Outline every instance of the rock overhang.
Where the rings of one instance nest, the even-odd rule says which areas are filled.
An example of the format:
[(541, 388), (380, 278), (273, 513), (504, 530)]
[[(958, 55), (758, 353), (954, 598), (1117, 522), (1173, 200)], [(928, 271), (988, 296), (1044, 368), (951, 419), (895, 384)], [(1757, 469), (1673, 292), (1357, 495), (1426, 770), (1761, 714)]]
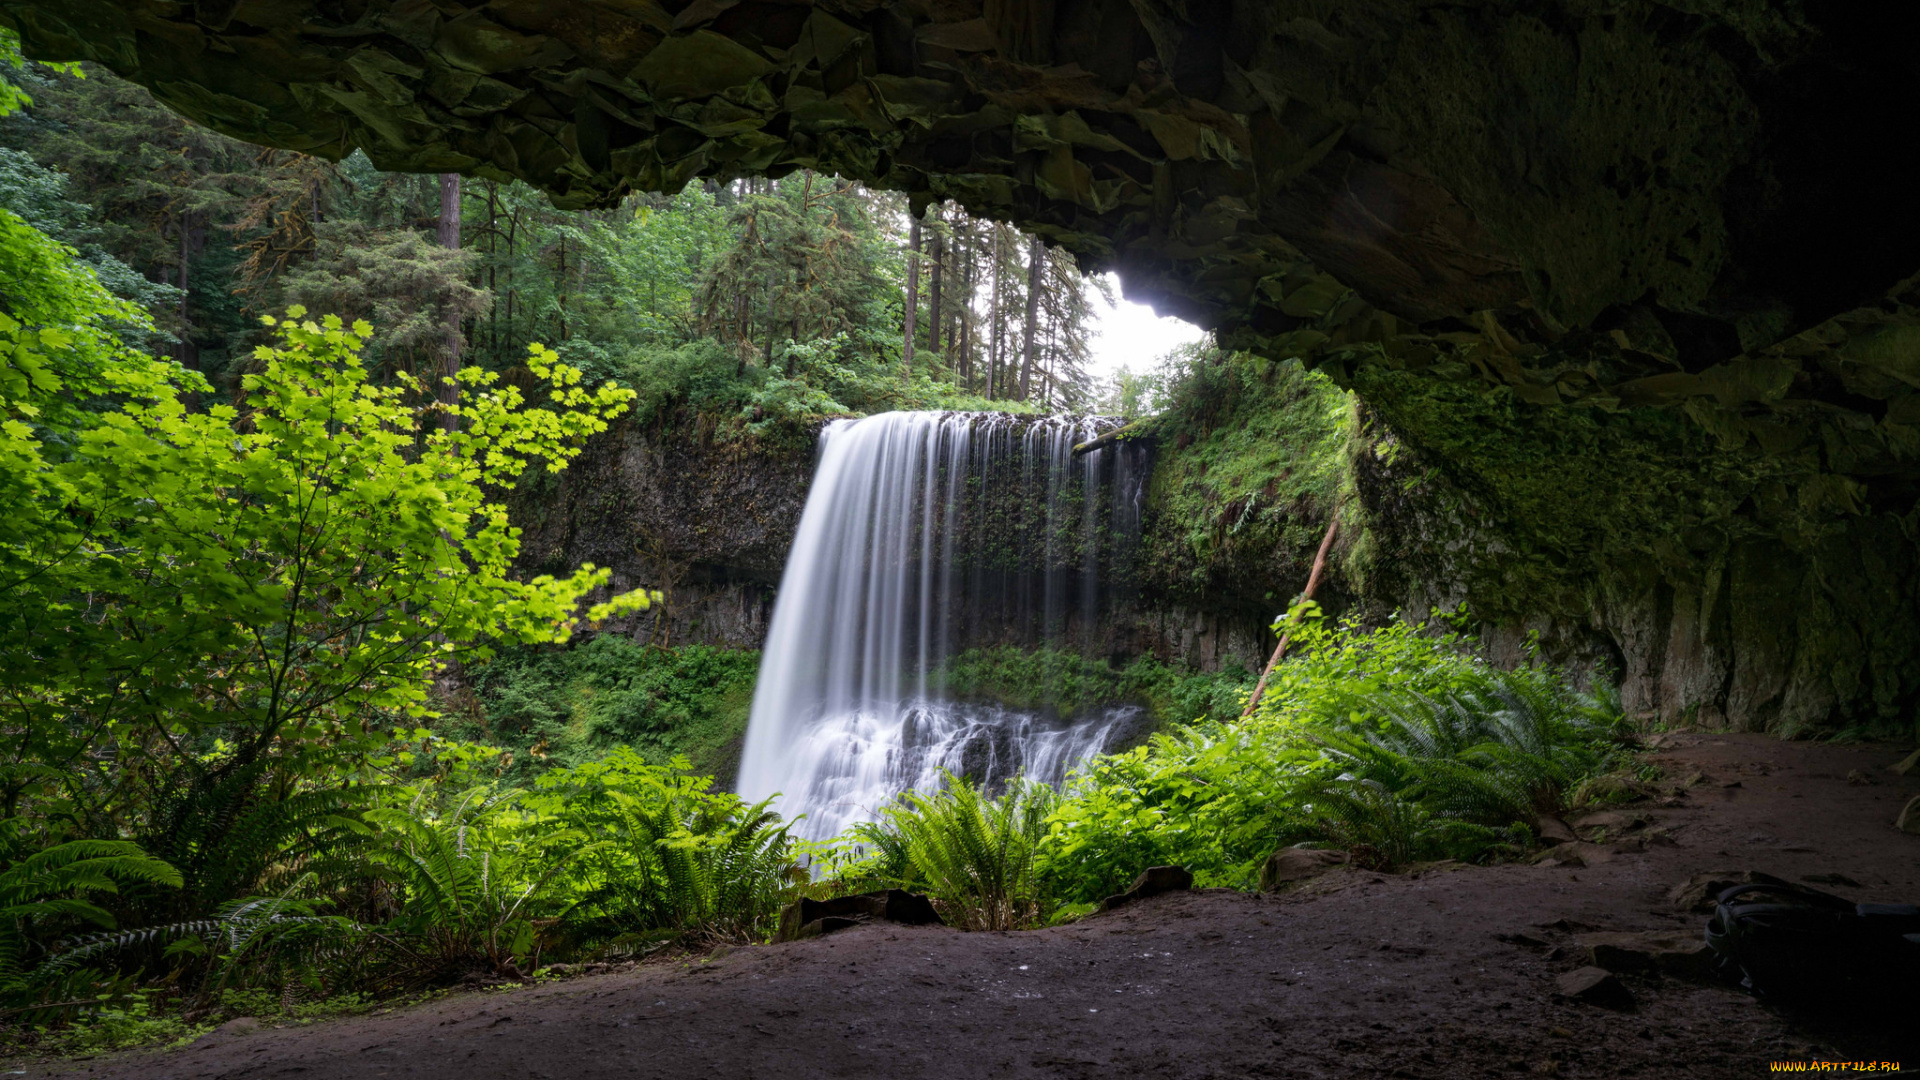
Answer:
[(1490, 387), (1528, 406), (1681, 411), (1715, 435), (1717, 452), (1763, 459), (1795, 489), (1773, 500), (1815, 518), (1912, 503), (1920, 467), (1920, 203), (1906, 194), (1920, 151), (1884, 118), (1920, 112), (1920, 71), (1906, 49), (1917, 17), (1863, 2), (1808, 5), (1780, 0), (1523, 0), (1482, 4), (1366, 0), (0, 0), (0, 22), (16, 28), (30, 57), (94, 60), (146, 86), (183, 115), (245, 140), (337, 158), (360, 148), (380, 167), (526, 180), (566, 207), (604, 205), (634, 190), (673, 190), (691, 180), (819, 169), (1030, 228), (1095, 268), (1119, 270), (1129, 295), (1218, 331), (1224, 344), (1319, 364), (1350, 386), (1387, 372)]

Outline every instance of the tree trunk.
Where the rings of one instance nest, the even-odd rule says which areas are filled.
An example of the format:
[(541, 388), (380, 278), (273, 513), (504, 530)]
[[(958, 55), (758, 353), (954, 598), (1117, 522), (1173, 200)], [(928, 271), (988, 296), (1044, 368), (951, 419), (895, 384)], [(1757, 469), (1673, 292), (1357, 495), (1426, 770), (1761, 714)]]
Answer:
[(942, 266), (945, 253), (945, 247), (942, 235), (936, 228), (932, 241), (928, 303), (928, 350), (938, 358), (941, 350), (941, 333), (943, 317), (942, 301)]
[(179, 310), (181, 329), (177, 361), (190, 370), (199, 370), (198, 346), (193, 340), (188, 291), (190, 276), (190, 262), (198, 247), (197, 236), (191, 214), (186, 214), (179, 219), (178, 226), (180, 236), (178, 286), (181, 291)]
[(1003, 330), (1001, 314), (1001, 300), (1003, 260), (1001, 249), (1001, 227), (996, 223), (993, 227), (993, 242), (990, 248), (992, 267), (990, 313), (990, 346), (988, 362), (987, 396), (990, 401), (996, 398), (996, 392), (1002, 389), (1000, 366), (1002, 357)]
[(496, 368), (500, 366), (499, 307), (497, 288), (498, 254), (498, 184), (493, 181), (487, 181), (487, 231), (488, 253), (487, 280), (490, 301), (488, 333), (490, 341), (490, 348)]
[(969, 231), (960, 252), (960, 261), (963, 269), (964, 301), (956, 307), (956, 331), (963, 384), (970, 390), (974, 389), (973, 341), (972, 318), (975, 283), (974, 247), (972, 235)]
[[(437, 241), (442, 248), (457, 251), (460, 247), (461, 205), (461, 179), (458, 173), (440, 173), (439, 177), (440, 209), (437, 230)], [(450, 405), (458, 400), (458, 387), (454, 380), (461, 366), (461, 327), (449, 304), (449, 310), (443, 314), (444, 332), (442, 345), (444, 382), (441, 387), (441, 399)], [(444, 418), (444, 426), (450, 431), (456, 426), (455, 418), (449, 413)]]
[(562, 342), (568, 340), (569, 334), (567, 319), (568, 288), (567, 245), (566, 237), (563, 232), (559, 237), (557, 244), (556, 296), (558, 328), (557, 339)]
[[(1322, 578), (1327, 558), (1336, 535), (1338, 522), (1338, 506), (1330, 512), (1330, 521), (1310, 569), (1309, 577), (1301, 600), (1312, 600)], [(1259, 678), (1242, 715), (1243, 720), (1252, 715), (1257, 707), (1274, 669), (1284, 656), (1290, 641), (1290, 632), (1283, 633), (1270, 659)]]
[(1020, 399), (1025, 401), (1030, 399), (1030, 387), (1037, 346), (1037, 321), (1041, 287), (1041, 270), (1046, 248), (1038, 237), (1032, 237), (1030, 243), (1022, 364), (1019, 385)]
[(918, 218), (912, 218), (910, 224), (908, 246), (905, 297), (903, 357), (904, 374), (910, 377), (913, 365), (919, 295), (919, 264), (921, 245), (921, 224)]
[(515, 205), (508, 218), (506, 267), (508, 282), (505, 310), (506, 320), (505, 345), (510, 353), (514, 348), (514, 332), (517, 301), (517, 245), (520, 208)]

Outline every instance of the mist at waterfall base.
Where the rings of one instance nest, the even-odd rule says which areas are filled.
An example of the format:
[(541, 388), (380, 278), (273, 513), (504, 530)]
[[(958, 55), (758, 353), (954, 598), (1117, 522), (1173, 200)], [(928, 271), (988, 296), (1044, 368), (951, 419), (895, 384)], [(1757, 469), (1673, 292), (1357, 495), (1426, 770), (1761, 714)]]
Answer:
[(750, 802), (780, 794), (774, 808), (789, 819), (805, 815), (795, 833), (823, 840), (877, 814), (906, 789), (935, 790), (946, 771), (992, 786), (1018, 775), (1058, 784), (1073, 766), (1138, 730), (1147, 717), (1139, 706), (1116, 704), (1072, 716), (948, 698), (939, 678), (944, 662), (964, 647), (1005, 644), (1098, 650), (1102, 616), (1118, 594), (1104, 582), (1121, 580), (1138, 538), (1145, 452), (1122, 442), (1075, 457), (1071, 450), (1114, 424), (1100, 419), (1018, 418), (1003, 414), (902, 412), (831, 423), (822, 433), (818, 465), (779, 589), (757, 683), (737, 788)]

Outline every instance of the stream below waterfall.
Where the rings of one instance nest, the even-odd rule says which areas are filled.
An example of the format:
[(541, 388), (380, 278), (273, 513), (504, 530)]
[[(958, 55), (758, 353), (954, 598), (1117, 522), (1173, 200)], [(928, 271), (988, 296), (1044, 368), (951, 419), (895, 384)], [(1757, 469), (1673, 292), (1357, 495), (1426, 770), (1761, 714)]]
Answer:
[(1113, 426), (1110, 420), (975, 413), (903, 412), (832, 422), (822, 433), (816, 472), (779, 588), (753, 702), (737, 790), (752, 802), (778, 794), (775, 809), (790, 819), (805, 815), (796, 834), (824, 840), (877, 813), (906, 790), (935, 790), (945, 771), (993, 786), (1017, 776), (1058, 784), (1075, 765), (1138, 734), (1148, 717), (1138, 705), (1112, 704), (1065, 717), (1050, 710), (950, 698), (942, 687), (941, 669), (959, 650), (988, 645), (1047, 646), (1096, 653), (1102, 620), (1137, 541), (1146, 467), (1144, 451), (1122, 442), (1076, 456), (1072, 449)]

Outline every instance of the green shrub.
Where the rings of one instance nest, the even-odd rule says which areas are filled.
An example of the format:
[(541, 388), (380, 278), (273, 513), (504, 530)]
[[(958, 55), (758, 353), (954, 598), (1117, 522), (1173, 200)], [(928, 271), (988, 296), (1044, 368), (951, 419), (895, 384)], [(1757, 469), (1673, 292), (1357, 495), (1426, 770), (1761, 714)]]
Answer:
[(475, 669), (473, 681), (480, 703), (480, 718), (444, 718), (436, 727), (450, 737), (478, 739), (514, 750), (517, 758), (510, 779), (527, 784), (548, 765), (574, 766), (600, 758), (617, 747), (629, 747), (658, 766), (684, 755), (698, 772), (731, 777), (746, 729), (759, 653), (700, 645), (662, 648), (603, 633), (577, 645), (506, 648), (492, 661)]
[(1047, 911), (1036, 874), (1038, 851), (1055, 796), (1049, 787), (1015, 781), (996, 797), (949, 773), (941, 790), (930, 794), (910, 791), (882, 811), (882, 821), (857, 830), (856, 841), (869, 845), (880, 873), (904, 869), (895, 883), (923, 889), (937, 899), (950, 923), (972, 930), (1011, 930), (1039, 922)]
[(1385, 867), (1430, 858), (1486, 859), (1516, 852), (1527, 842), (1536, 815), (1560, 808), (1583, 778), (1608, 770), (1618, 755), (1613, 739), (1620, 724), (1617, 701), (1575, 693), (1559, 672), (1539, 667), (1500, 672), (1473, 655), (1461, 636), (1399, 621), (1369, 633), (1350, 623), (1328, 628), (1310, 619), (1295, 631), (1300, 650), (1278, 668), (1255, 716), (1243, 722), (1209, 721), (1155, 735), (1144, 747), (1095, 760), (1070, 782), (1051, 815), (1039, 865), (1046, 888), (1059, 898), (1086, 902), (1118, 890), (1143, 866), (1176, 862), (1192, 869), (1201, 884), (1249, 887), (1268, 853), (1291, 843), (1321, 842), (1349, 849), (1362, 863)]
[(564, 877), (575, 898), (557, 924), (556, 934), (570, 938), (573, 945), (624, 946), (640, 941), (667, 939), (746, 942), (764, 938), (771, 930), (785, 901), (794, 854), (788, 830), (764, 802), (749, 805), (732, 794), (712, 792), (712, 778), (692, 775), (684, 758), (665, 768), (651, 764), (634, 751), (622, 749), (599, 761), (543, 775), (526, 805), (550, 830), (560, 825), (591, 841), (591, 846), (568, 865)]
[(194, 1024), (177, 1015), (170, 1015), (165, 1011), (166, 999), (160, 991), (143, 991), (134, 993), (114, 1003), (98, 1009), (61, 1041), (61, 1048), (73, 1052), (93, 1052), (125, 1049), (156, 1044), (182, 1044), (206, 1032), (211, 1025)]

